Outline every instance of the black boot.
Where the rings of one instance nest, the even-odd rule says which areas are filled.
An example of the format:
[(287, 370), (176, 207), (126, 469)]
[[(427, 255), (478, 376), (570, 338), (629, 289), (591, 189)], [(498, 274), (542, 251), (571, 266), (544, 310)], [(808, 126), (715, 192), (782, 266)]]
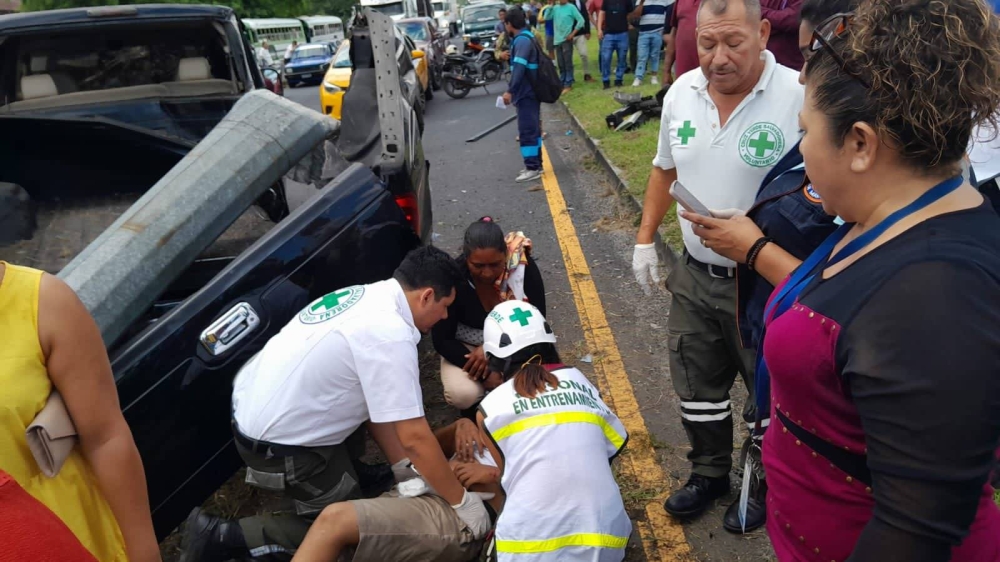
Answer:
[(374, 498), (391, 489), (395, 481), (391, 466), (386, 463), (380, 463), (372, 465), (361, 462), (355, 462), (355, 470), (359, 479), (359, 483), (362, 493), (365, 498)]
[(674, 492), (665, 502), (664, 507), (669, 514), (679, 518), (687, 518), (694, 517), (700, 514), (709, 506), (712, 501), (728, 494), (730, 490), (729, 477), (711, 478), (696, 474), (692, 474), (690, 478), (683, 488)]
[(755, 530), (763, 526), (766, 522), (766, 497), (767, 485), (765, 481), (752, 478), (745, 520), (745, 532), (739, 521), (739, 498), (728, 508), (723, 518), (723, 528), (732, 533), (741, 534)]
[(186, 520), (182, 537), (180, 562), (221, 562), (226, 560), (248, 556), (249, 552), (242, 530), (238, 522), (225, 520), (219, 517), (203, 514), (200, 508), (194, 508)]
[(604, 81), (603, 84), (603, 89), (605, 90), (610, 89), (610, 82), (608, 81)]
[(615, 86), (618, 87), (622, 87), (623, 85), (623, 81), (621, 80), (616, 80), (615, 82)]

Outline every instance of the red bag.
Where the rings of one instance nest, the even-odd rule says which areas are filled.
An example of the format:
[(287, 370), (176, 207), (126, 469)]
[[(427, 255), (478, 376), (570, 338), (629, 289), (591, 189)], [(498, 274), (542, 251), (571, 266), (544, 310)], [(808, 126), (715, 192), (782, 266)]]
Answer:
[(0, 562), (97, 562), (95, 557), (84, 547), (70, 529), (48, 508), (25, 491), (12, 477), (0, 469)]

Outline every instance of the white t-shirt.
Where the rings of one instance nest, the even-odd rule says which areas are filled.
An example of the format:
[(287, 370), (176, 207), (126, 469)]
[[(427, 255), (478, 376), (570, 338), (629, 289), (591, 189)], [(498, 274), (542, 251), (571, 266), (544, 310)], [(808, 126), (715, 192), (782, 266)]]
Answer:
[(269, 50), (263, 47), (259, 47), (257, 53), (259, 64), (263, 67), (270, 66), (274, 63)]
[(296, 46), (290, 45), (286, 48), (286, 50), (284, 54), (284, 59), (288, 60), (289, 59), (291, 58), (295, 47)]
[[(799, 140), (798, 114), (803, 104), (803, 88), (798, 82), (798, 72), (777, 64), (770, 51), (764, 51), (765, 68), (756, 86), (721, 127), (718, 111), (708, 92), (708, 81), (699, 68), (680, 76), (664, 97), (657, 154), (652, 164), (665, 170), (676, 168), (680, 183), (710, 209), (749, 209), (766, 174)], [(734, 267), (735, 263), (704, 247), (694, 233), (690, 222), (679, 218), (686, 248), (692, 257), (702, 262), (725, 267)]]
[(416, 346), (421, 336), (415, 326), (405, 294), (397, 281), (388, 280), (369, 285), (349, 287), (329, 294), (311, 303), (269, 341), (261, 351), (245, 365), (235, 379), (233, 397), (234, 416), (240, 431), (248, 437), (285, 445), (324, 446), (340, 444), (363, 423), (370, 420), (379, 424), (422, 417), (424, 413)]

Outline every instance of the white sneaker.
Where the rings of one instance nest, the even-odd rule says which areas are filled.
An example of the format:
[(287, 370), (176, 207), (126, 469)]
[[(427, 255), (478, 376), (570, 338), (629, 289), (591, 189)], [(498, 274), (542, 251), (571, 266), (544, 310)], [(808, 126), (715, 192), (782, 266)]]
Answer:
[(518, 175), (515, 181), (519, 183), (530, 181), (540, 178), (542, 174), (541, 170), (525, 170), (520, 174)]
[(651, 84), (654, 85), (659, 85), (659, 81), (657, 77), (654, 74), (651, 79)]
[(638, 87), (642, 85), (642, 80), (638, 78), (635, 78), (632, 84), (632, 87)]

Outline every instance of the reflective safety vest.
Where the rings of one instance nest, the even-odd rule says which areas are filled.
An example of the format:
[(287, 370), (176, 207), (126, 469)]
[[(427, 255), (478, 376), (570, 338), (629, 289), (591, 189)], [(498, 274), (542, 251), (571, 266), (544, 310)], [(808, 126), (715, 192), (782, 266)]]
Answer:
[(550, 389), (532, 399), (516, 395), (512, 379), (492, 391), (482, 402), (485, 429), (500, 451), (504, 461), (501, 485), (506, 495), (505, 505), (496, 525), (496, 549), (499, 561), (526, 562), (560, 560), (615, 562), (623, 560), (632, 527), (609, 463), (624, 447), (628, 436), (623, 424), (601, 399), (597, 390), (578, 369), (561, 366), (550, 371), (559, 379), (558, 388)]

